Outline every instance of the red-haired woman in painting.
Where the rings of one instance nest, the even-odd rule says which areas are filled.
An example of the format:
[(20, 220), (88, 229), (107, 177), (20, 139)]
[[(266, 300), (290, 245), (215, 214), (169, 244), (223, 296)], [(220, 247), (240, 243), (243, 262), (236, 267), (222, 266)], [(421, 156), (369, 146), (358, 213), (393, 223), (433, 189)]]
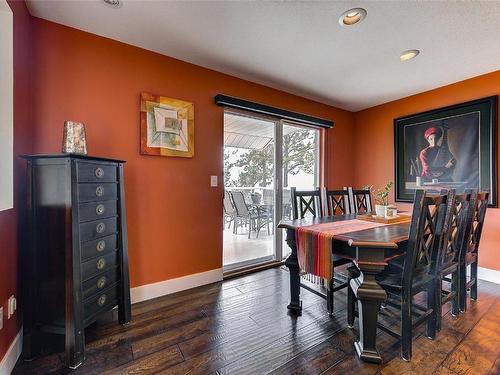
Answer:
[[(429, 144), (429, 146), (422, 150), (419, 156), (422, 166), (422, 171), (421, 176), (428, 180), (437, 179), (448, 181), (452, 181), (452, 175), (457, 161), (449, 149), (447, 139), (447, 128), (444, 129), (444, 137), (442, 127), (430, 127), (424, 132), (424, 137)], [(442, 136), (443, 138), (439, 144), (439, 141)]]

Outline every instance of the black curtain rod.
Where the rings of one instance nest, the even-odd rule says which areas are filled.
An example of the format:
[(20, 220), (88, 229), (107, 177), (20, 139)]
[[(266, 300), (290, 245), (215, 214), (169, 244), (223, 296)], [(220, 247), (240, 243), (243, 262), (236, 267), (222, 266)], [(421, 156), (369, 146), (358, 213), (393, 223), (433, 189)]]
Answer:
[(215, 104), (228, 107), (246, 110), (278, 117), (283, 119), (290, 120), (309, 125), (312, 125), (324, 128), (332, 128), (334, 124), (333, 121), (307, 115), (282, 109), (233, 97), (220, 94), (215, 96)]

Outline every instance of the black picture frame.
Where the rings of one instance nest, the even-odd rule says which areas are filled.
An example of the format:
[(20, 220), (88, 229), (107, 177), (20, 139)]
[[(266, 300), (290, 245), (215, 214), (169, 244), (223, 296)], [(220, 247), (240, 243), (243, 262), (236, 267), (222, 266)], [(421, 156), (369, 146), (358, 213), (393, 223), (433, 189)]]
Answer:
[[(423, 189), (431, 191), (438, 191), (442, 188), (453, 187), (459, 192), (464, 189), (473, 188), (489, 191), (489, 207), (498, 207), (497, 199), (498, 125), (498, 96), (488, 97), (424, 112), (398, 118), (394, 120), (395, 197), (396, 202), (412, 202), (416, 189)], [(448, 133), (453, 134), (454, 144), (448, 147)], [(452, 148), (461, 156), (455, 159)], [(433, 165), (429, 167), (428, 161), (432, 159), (428, 154), (432, 156)], [(432, 151), (423, 151), (437, 145)], [(442, 162), (443, 158), (449, 159), (449, 163)], [(432, 177), (442, 174), (442, 179)], [(436, 139), (436, 145), (430, 144)], [(456, 181), (457, 174), (461, 177)], [(441, 156), (438, 162), (437, 154)], [(462, 135), (459, 131), (466, 132)], [(470, 186), (476, 184), (480, 186)]]

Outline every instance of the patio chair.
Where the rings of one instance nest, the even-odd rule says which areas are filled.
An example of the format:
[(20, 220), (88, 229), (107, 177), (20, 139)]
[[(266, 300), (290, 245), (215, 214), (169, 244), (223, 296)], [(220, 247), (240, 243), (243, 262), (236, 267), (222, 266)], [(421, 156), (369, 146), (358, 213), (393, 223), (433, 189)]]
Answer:
[(248, 236), (249, 240), (252, 229), (256, 231), (258, 237), (261, 228), (267, 225), (269, 234), (269, 223), (272, 218), (272, 214), (264, 210), (262, 210), (257, 207), (249, 207), (246, 202), (243, 193), (239, 191), (234, 191), (230, 193), (235, 209), (236, 213), (234, 222), (233, 233), (237, 235), (237, 230), (240, 220), (244, 226), (248, 226)]
[(227, 230), (228, 229), (230, 229), (231, 223), (236, 221), (235, 220), (235, 216), (236, 212), (234, 207), (230, 196), (228, 191), (225, 191), (224, 196), (223, 202), (224, 214), (224, 228), (227, 222), (228, 224)]

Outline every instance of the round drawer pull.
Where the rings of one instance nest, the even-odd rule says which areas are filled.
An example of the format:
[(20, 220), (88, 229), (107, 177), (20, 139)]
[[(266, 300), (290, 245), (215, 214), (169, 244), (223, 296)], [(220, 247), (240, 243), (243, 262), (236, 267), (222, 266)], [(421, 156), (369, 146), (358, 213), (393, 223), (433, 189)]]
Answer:
[(101, 197), (104, 195), (104, 187), (102, 186), (98, 186), (95, 191), (96, 196)]
[(106, 246), (106, 242), (103, 240), (101, 240), (97, 242), (96, 249), (99, 253), (100, 252), (104, 250)]
[(100, 307), (104, 306), (107, 300), (107, 298), (106, 294), (104, 294), (100, 296), (97, 301), (98, 306)]
[(106, 264), (106, 260), (103, 258), (99, 258), (96, 264), (96, 266), (98, 270), (102, 270), (105, 266)]
[(95, 169), (95, 176), (98, 178), (102, 178), (104, 175), (104, 170), (102, 168), (99, 168)]
[(105, 211), (105, 206), (102, 204), (100, 204), (96, 206), (96, 210), (95, 210), (97, 215), (102, 215)]
[(105, 276), (102, 277), (101, 277), (97, 280), (97, 284), (96, 284), (98, 289), (102, 289), (106, 284), (107, 280)]
[(99, 233), (99, 234), (104, 232), (106, 228), (105, 224), (101, 222), (102, 223), (97, 224), (96, 227), (96, 232)]

